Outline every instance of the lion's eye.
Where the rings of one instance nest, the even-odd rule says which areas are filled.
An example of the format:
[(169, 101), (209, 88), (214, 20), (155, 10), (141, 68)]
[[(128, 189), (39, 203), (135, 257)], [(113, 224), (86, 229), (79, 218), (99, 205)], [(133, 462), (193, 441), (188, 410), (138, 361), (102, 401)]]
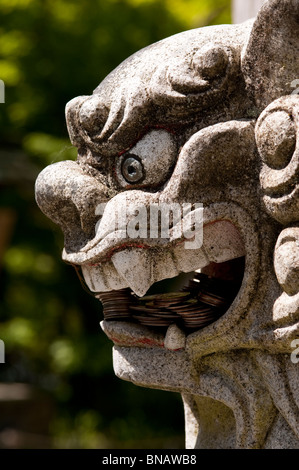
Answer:
[(145, 174), (144, 168), (141, 162), (137, 156), (133, 154), (127, 154), (126, 158), (125, 159), (122, 163), (121, 170), (123, 176), (128, 183), (135, 183), (139, 182), (144, 178)]
[(158, 187), (166, 182), (172, 171), (177, 158), (177, 145), (174, 136), (165, 130), (152, 130), (136, 143), (128, 152), (116, 157), (115, 168), (116, 176), (119, 184), (127, 190), (128, 184), (133, 188), (135, 184), (142, 184), (143, 188), (150, 187)]

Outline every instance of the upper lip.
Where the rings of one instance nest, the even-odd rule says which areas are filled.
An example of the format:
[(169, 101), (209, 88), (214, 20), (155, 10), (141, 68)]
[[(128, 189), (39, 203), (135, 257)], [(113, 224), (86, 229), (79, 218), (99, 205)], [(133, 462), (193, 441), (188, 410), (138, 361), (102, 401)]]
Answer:
[[(169, 238), (148, 238), (144, 239), (136, 238), (137, 239), (128, 238), (126, 232), (125, 227), (122, 227), (118, 230), (109, 230), (102, 233), (100, 229), (94, 238), (78, 251), (76, 252), (69, 252), (64, 248), (62, 256), (64, 261), (80, 265), (91, 264), (97, 264), (110, 258), (117, 251), (123, 250), (128, 247), (140, 247), (144, 248), (159, 247), (164, 248), (167, 246), (174, 246), (181, 243), (185, 240), (184, 234), (180, 231), (175, 229), (181, 224), (184, 219), (182, 219), (173, 227), (169, 231)], [(190, 214), (194, 214), (194, 211), (190, 211), (186, 216), (187, 218)], [(205, 224), (209, 223), (207, 220)]]
[[(98, 230), (96, 236), (83, 247), (77, 251), (70, 251), (64, 248), (62, 255), (63, 260), (71, 264), (84, 265), (96, 265), (111, 258), (114, 253), (125, 249), (129, 247), (148, 249), (157, 247), (162, 249), (170, 247), (174, 247), (182, 243), (186, 240), (183, 233), (176, 230), (177, 226), (184, 220), (182, 219), (177, 225), (169, 230), (169, 238), (128, 238), (124, 226), (117, 231), (113, 230), (106, 230), (103, 234)], [(203, 228), (218, 221), (213, 209), (208, 207), (203, 209)], [(190, 211), (187, 216), (194, 212)]]
[(237, 229), (229, 220), (214, 220), (205, 224), (203, 231), (203, 245), (195, 249), (186, 249), (184, 243), (177, 239), (173, 241), (165, 240), (159, 244), (156, 239), (152, 240), (146, 240), (144, 245), (140, 241), (131, 244), (124, 240), (115, 242), (112, 234), (109, 238), (109, 244), (105, 238), (107, 248), (104, 257), (102, 247), (97, 245), (88, 252), (79, 253), (71, 254), (67, 260), (77, 264), (81, 262), (85, 279), (89, 288), (94, 292), (106, 292), (110, 290), (117, 290), (128, 286), (139, 296), (143, 296), (152, 284), (163, 279), (175, 277), (181, 272), (191, 272), (204, 267), (211, 262), (219, 263), (245, 255), (243, 242)]

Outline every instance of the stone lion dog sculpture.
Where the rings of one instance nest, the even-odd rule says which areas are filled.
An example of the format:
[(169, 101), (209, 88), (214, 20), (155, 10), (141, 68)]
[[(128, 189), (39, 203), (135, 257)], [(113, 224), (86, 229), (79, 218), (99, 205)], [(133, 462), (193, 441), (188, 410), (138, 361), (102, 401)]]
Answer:
[[(36, 200), (42, 211), (64, 231), (63, 260), (79, 268), (88, 287), (103, 303), (107, 315), (101, 323), (102, 329), (113, 342), (113, 362), (116, 376), (139, 385), (182, 393), (185, 413), (187, 448), (299, 448), (299, 368), (298, 289), (299, 231), (298, 224), (299, 96), (296, 88), (299, 84), (299, 0), (273, 0), (265, 3), (256, 18), (241, 24), (212, 26), (183, 32), (144, 48), (123, 62), (103, 80), (91, 95), (74, 98), (66, 105), (66, 119), (71, 142), (78, 150), (77, 160), (54, 163), (41, 172), (36, 181)], [(173, 205), (187, 208), (178, 219), (172, 213), (167, 236), (151, 236), (153, 227), (146, 226), (140, 231), (138, 215), (152, 208)], [(154, 285), (165, 286), (188, 277), (190, 285), (168, 296), (167, 292), (149, 295)], [(201, 230), (201, 242), (189, 249), (185, 243)], [(185, 234), (176, 229), (183, 221), (190, 230)], [(136, 237), (129, 237), (125, 228), (135, 226)], [(119, 224), (115, 225), (115, 213), (121, 215)], [(193, 223), (200, 212), (201, 224)]]

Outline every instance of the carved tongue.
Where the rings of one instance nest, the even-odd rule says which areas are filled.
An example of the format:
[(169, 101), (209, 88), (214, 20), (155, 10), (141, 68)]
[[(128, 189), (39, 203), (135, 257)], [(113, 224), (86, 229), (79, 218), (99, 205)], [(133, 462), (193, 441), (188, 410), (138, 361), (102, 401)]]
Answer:
[(144, 296), (152, 284), (152, 257), (148, 250), (142, 249), (128, 249), (114, 254), (111, 259), (120, 276), (124, 278), (129, 286), (134, 292), (134, 293), (140, 297)]

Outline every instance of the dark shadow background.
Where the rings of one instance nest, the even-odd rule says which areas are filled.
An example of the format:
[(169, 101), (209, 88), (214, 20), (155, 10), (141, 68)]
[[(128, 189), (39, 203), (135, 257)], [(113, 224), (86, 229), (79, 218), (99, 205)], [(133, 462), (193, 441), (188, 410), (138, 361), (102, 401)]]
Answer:
[(83, 291), (73, 268), (60, 261), (63, 239), (59, 229), (40, 212), (34, 200), (34, 182), (37, 175), (46, 165), (61, 160), (76, 158), (76, 150), (69, 143), (64, 116), (64, 105), (75, 96), (91, 94), (101, 80), (123, 60), (139, 49), (175, 33), (205, 25), (230, 22), (230, 1), (165, 0), (2, 0), (0, 6), (0, 78), (5, 82), (5, 103), (0, 104), (0, 336), (5, 343), (5, 364), (0, 364), (0, 448), (184, 448), (184, 423), (181, 397), (177, 394), (137, 387), (114, 377), (111, 354), (112, 344), (100, 330), (99, 323), (102, 318), (101, 304)]

